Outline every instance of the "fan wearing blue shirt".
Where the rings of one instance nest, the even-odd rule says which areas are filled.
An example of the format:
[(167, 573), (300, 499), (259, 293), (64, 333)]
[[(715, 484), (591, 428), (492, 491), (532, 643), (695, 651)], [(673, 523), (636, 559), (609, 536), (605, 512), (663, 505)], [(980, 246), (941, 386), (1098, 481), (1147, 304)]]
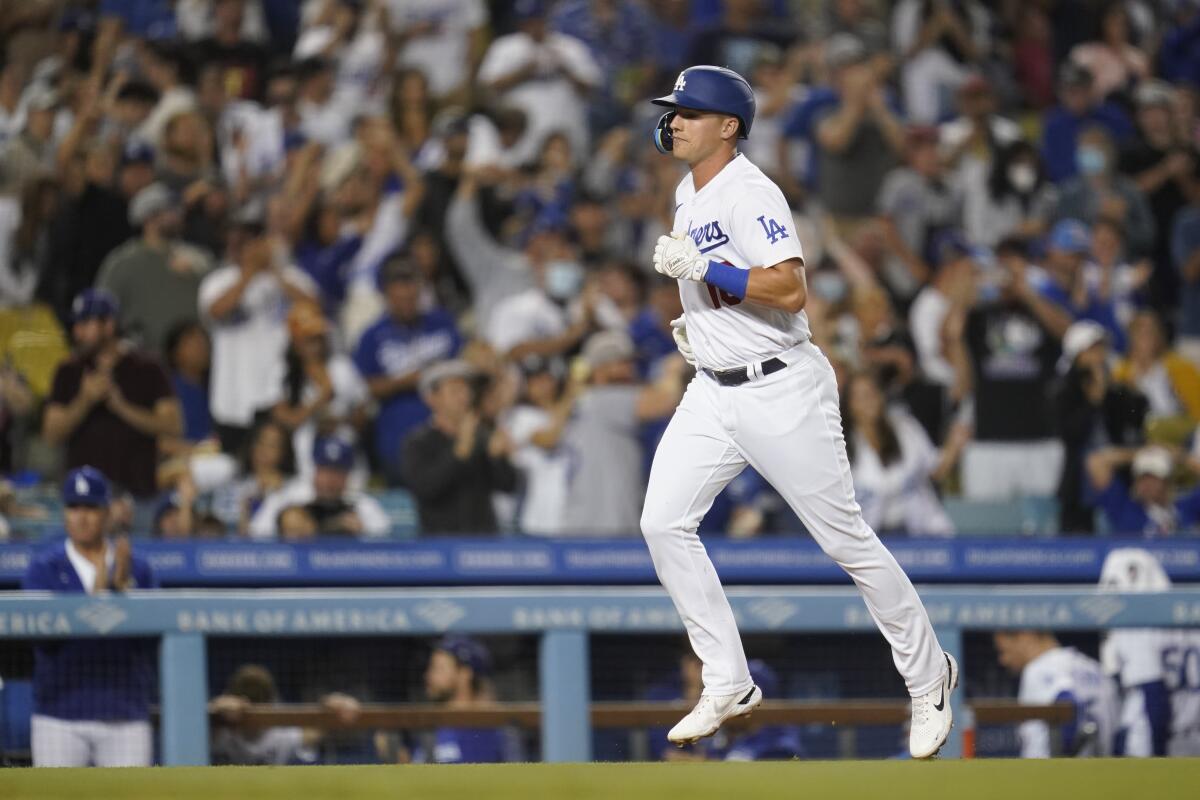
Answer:
[(386, 303), (386, 312), (360, 337), (354, 359), (380, 409), (375, 424), (375, 444), (376, 452), (392, 485), (401, 483), (401, 445), (407, 434), (428, 418), (429, 410), (420, 397), (417, 389), (419, 376), (430, 365), (454, 357), (461, 347), (461, 338), (452, 316), (442, 308), (422, 309), (422, 301), (426, 288), (424, 279), (415, 263), (405, 256), (393, 256), (379, 269), (379, 286)]
[(1126, 347), (1126, 334), (1116, 315), (1116, 309), (1112, 299), (1101, 296), (1095, 287), (1084, 285), (1082, 294), (1078, 291), (1080, 282), (1086, 283), (1085, 264), (1091, 253), (1091, 232), (1087, 225), (1075, 219), (1064, 219), (1054, 225), (1046, 242), (1046, 255), (1044, 263), (1046, 278), (1035, 285), (1041, 296), (1066, 311), (1073, 321), (1090, 320), (1104, 327), (1114, 350), (1123, 353)]
[[(1110, 532), (1116, 534), (1159, 536), (1178, 534), (1194, 528), (1200, 520), (1200, 489), (1195, 489), (1175, 497), (1169, 481), (1175, 466), (1171, 451), (1159, 445), (1150, 445), (1138, 449), (1109, 447), (1093, 451), (1087, 458), (1086, 465), (1096, 506), (1104, 513)], [(1117, 469), (1130, 465), (1132, 483), (1128, 484), (1116, 475)], [(1200, 463), (1188, 457), (1183, 463), (1195, 473), (1200, 473)]]
[[(492, 668), (491, 654), (483, 644), (469, 637), (450, 634), (435, 644), (425, 675), (426, 691), (431, 700), (453, 708), (464, 709), (476, 706), (486, 699), (486, 684)], [(416, 750), (413, 761), (429, 763), (496, 763), (511, 760), (503, 731), (496, 728), (439, 728), (435, 731), (432, 751)]]
[(1097, 124), (1105, 127), (1119, 145), (1134, 135), (1134, 126), (1127, 114), (1116, 105), (1095, 96), (1094, 77), (1088, 69), (1073, 62), (1067, 62), (1060, 71), (1058, 78), (1060, 104), (1046, 113), (1043, 127), (1042, 154), (1048, 177), (1057, 184), (1077, 175), (1078, 170), (1076, 152), (1078, 135), (1086, 127)]
[[(31, 728), (33, 766), (147, 766), (152, 763), (153, 747), (149, 710), (156, 681), (155, 644), (152, 640), (101, 638), (52, 641), (36, 645), (33, 677), (34, 705)], [(147, 561), (131, 554), (126, 543), (114, 544), (105, 535), (112, 493), (107, 478), (93, 467), (85, 466), (68, 472), (63, 489), (64, 517), (67, 537), (33, 556), (21, 585), (25, 590), (96, 594), (131, 588), (158, 588)]]

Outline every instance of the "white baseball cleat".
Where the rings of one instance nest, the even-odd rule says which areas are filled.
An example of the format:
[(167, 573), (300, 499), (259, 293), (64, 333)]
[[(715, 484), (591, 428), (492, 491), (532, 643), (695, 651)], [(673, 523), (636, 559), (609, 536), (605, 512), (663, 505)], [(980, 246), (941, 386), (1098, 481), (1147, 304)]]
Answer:
[(668, 734), (669, 741), (682, 747), (715, 733), (724, 722), (731, 718), (750, 715), (763, 701), (762, 691), (756, 685), (747, 691), (731, 695), (718, 696), (702, 695), (694, 709), (672, 728)]
[(936, 755), (944, 744), (952, 727), (952, 713), (949, 698), (958, 684), (959, 674), (957, 663), (950, 654), (944, 653), (948, 668), (938, 687), (923, 696), (912, 699), (912, 719), (910, 731), (910, 753), (914, 759), (928, 759)]

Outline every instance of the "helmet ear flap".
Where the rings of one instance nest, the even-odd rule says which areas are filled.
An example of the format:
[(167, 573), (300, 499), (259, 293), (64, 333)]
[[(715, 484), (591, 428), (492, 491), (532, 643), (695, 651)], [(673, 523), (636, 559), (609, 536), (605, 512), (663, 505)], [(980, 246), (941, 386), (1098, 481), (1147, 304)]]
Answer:
[(671, 128), (671, 124), (675, 116), (676, 112), (672, 110), (663, 114), (660, 118), (653, 132), (653, 139), (657, 150), (661, 153), (666, 154), (672, 151), (673, 147), (673, 134)]

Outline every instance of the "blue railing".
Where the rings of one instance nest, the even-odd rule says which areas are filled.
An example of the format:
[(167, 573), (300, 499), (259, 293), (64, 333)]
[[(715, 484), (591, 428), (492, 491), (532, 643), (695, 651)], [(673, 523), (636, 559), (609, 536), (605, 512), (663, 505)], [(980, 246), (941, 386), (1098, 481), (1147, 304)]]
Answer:
[[(449, 631), (484, 634), (535, 634), (540, 636), (539, 689), (543, 705), (542, 727), (543, 757), (546, 761), (582, 761), (591, 759), (588, 638), (593, 633), (645, 634), (678, 632), (682, 625), (668, 597), (658, 588), (613, 587), (588, 589), (466, 588), (431, 590), (181, 591), (175, 590), (96, 596), (14, 592), (0, 595), (0, 640), (75, 637), (160, 636), (161, 752), (165, 765), (208, 764), (206, 637), (438, 635)], [(1161, 594), (1124, 595), (1066, 588), (925, 587), (921, 592), (942, 645), (956, 656), (967, 675), (971, 669), (963, 651), (963, 631), (1021, 628), (1088, 630), (1116, 627), (1200, 626), (1200, 588), (1180, 588)], [(744, 633), (870, 632), (876, 628), (856, 590), (843, 588), (737, 587), (728, 592)], [(962, 752), (957, 732), (947, 745), (947, 756)], [(963, 691), (952, 699), (960, 712)]]
[[(223, 541), (181, 541), (135, 540), (135, 551), (148, 559), (164, 586), (184, 587), (534, 585), (658, 584), (646, 547), (640, 537), (604, 541), (545, 540), (528, 537), (367, 543), (343, 538), (300, 544)], [(1003, 539), (888, 539), (887, 546), (914, 581), (925, 583), (1096, 583), (1106, 554), (1115, 547), (1138, 546), (1154, 552), (1175, 582), (1200, 582), (1200, 537), (1163, 540), (1105, 538), (1097, 539), (1011, 537)], [(841, 570), (807, 536), (743, 541), (713, 538), (704, 541), (723, 580), (730, 584), (835, 584), (848, 582)], [(33, 552), (48, 543), (0, 545), (0, 587), (17, 587)]]

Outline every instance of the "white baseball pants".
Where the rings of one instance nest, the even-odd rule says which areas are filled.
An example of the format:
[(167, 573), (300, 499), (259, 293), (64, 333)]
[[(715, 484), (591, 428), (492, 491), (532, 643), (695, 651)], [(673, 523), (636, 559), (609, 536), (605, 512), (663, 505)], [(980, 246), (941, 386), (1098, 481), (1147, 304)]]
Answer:
[(62, 719), (34, 714), (31, 720), (31, 748), (34, 767), (128, 767), (151, 766), (153, 762), (153, 746), (151, 725), (146, 721), (122, 721), (116, 722)]
[(807, 341), (781, 355), (788, 368), (735, 387), (724, 387), (702, 372), (692, 380), (658, 447), (649, 478), (641, 526), (659, 578), (682, 617), (693, 649), (703, 664), (704, 693), (716, 696), (748, 690), (752, 683), (733, 611), (696, 528), (720, 491), (749, 464), (774, 486), (824, 550), (856, 583), (874, 620), (893, 650), (894, 662), (913, 697), (935, 689), (942, 677), (946, 663), (926, 611), (909, 579), (863, 518), (854, 497), (850, 468), (843, 439), (835, 375), (821, 350)]

